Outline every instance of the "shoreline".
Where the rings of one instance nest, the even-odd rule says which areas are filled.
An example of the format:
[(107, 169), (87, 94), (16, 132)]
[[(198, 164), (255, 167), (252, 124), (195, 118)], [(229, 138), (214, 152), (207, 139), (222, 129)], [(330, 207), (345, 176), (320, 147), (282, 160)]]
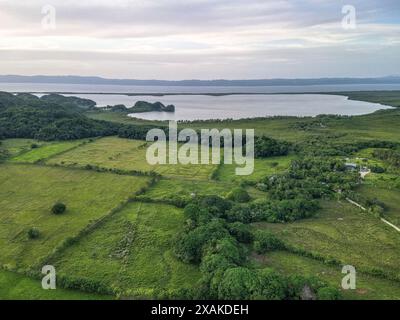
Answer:
[(308, 94), (313, 95), (334, 95), (347, 96), (352, 94), (373, 93), (385, 92), (386, 93), (400, 92), (400, 90), (365, 90), (361, 91), (334, 91), (309, 92), (305, 91), (301, 92), (275, 92), (271, 93), (263, 92), (238, 92), (216, 93), (209, 92), (203, 93), (186, 92), (168, 93), (149, 93), (143, 92), (139, 93), (119, 92), (90, 92), (68, 91), (6, 91), (15, 94), (21, 94), (25, 93), (36, 94), (58, 94), (62, 95), (69, 94), (67, 95), (77, 94), (84, 95), (82, 94), (99, 95), (114, 95), (137, 96), (156, 96), (156, 97), (181, 95), (188, 96), (198, 95), (203, 96), (213, 96), (217, 97), (221, 96), (242, 95), (304, 95)]

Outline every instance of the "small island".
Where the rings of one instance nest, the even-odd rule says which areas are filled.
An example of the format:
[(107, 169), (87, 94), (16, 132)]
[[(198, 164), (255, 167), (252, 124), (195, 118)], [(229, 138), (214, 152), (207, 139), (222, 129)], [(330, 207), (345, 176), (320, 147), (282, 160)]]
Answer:
[(150, 112), (156, 111), (157, 112), (175, 112), (175, 106), (173, 105), (169, 105), (165, 106), (163, 103), (159, 102), (155, 102), (153, 103), (145, 101), (137, 101), (134, 106), (129, 108), (122, 104), (120, 104), (112, 106), (107, 106), (106, 109), (115, 112), (137, 113)]

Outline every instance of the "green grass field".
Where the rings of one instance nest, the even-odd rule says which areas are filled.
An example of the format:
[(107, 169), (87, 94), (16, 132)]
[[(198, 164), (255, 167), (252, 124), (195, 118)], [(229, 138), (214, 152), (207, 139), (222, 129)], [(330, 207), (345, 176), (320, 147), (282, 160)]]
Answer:
[(399, 204), (400, 200), (400, 189), (391, 189), (381, 188), (374, 186), (368, 185), (364, 185), (356, 190), (366, 197), (372, 199), (377, 198), (385, 204), (386, 208), (383, 216), (388, 220), (394, 224), (400, 227), (400, 209)]
[(341, 285), (342, 278), (346, 275), (341, 273), (341, 267), (330, 266), (316, 260), (291, 253), (283, 251), (275, 251), (262, 256), (253, 256), (253, 260), (255, 264), (261, 267), (271, 267), (285, 274), (299, 274), (311, 277), (316, 276), (342, 292), (344, 299), (359, 300), (364, 299), (371, 300), (379, 299), (400, 300), (400, 284), (392, 281), (369, 276), (361, 273), (357, 273), (355, 290), (342, 290)]
[[(14, 269), (25, 269), (30, 267), (52, 252), (55, 247), (68, 237), (74, 236), (92, 221), (100, 218), (131, 196), (147, 183), (148, 179), (143, 177), (121, 176), (110, 174), (79, 170), (28, 165), (16, 165), (2, 164), (0, 168), (0, 236), (0, 265), (5, 265)], [(51, 208), (56, 201), (63, 201), (67, 206), (67, 212), (57, 216), (50, 213)], [(40, 229), (41, 235), (38, 239), (28, 240), (27, 230), (32, 227)]]
[(36, 140), (32, 139), (4, 139), (6, 140), (1, 140), (1, 142), (0, 147), (3, 148), (8, 151), (9, 156), (12, 157), (31, 150), (31, 148), (32, 144), (36, 144), (38, 146), (44, 146), (48, 144), (48, 142), (40, 142)]
[(35, 163), (49, 158), (53, 156), (71, 149), (87, 142), (87, 140), (76, 140), (78, 141), (73, 141), (59, 142), (47, 144), (15, 156), (10, 159), (11, 162), (20, 163)]
[(84, 166), (88, 164), (109, 168), (114, 168), (126, 170), (133, 170), (147, 172), (153, 171), (165, 176), (170, 177), (193, 178), (204, 180), (209, 179), (216, 165), (176, 165), (164, 164), (150, 165), (146, 159), (146, 153), (147, 149), (145, 141), (127, 139), (123, 139), (115, 137), (107, 137), (74, 149), (70, 151), (54, 157), (47, 162), (49, 164), (59, 164), (69, 166)]
[(275, 233), (289, 245), (298, 248), (330, 258), (338, 260), (344, 264), (350, 264), (357, 268), (370, 269), (376, 268), (384, 270), (396, 276), (400, 276), (399, 262), (400, 258), (400, 240), (399, 233), (369, 213), (365, 212), (346, 202), (338, 202), (331, 201), (323, 203), (319, 215), (314, 218), (286, 224), (276, 224), (260, 223), (256, 224), (257, 228), (270, 230)]
[(171, 206), (159, 204), (131, 203), (109, 221), (84, 238), (77, 244), (67, 249), (59, 260), (53, 262), (60, 274), (73, 277), (94, 279), (114, 288), (122, 297), (147, 298), (153, 298), (160, 289), (172, 292), (179, 289), (191, 287), (201, 275), (195, 266), (180, 262), (174, 258), (172, 251), (173, 241), (175, 237), (181, 230), (183, 226), (183, 216), (181, 210)]
[(184, 179), (161, 179), (158, 183), (150, 188), (144, 195), (153, 199), (160, 200), (168, 200), (174, 198), (190, 199), (192, 194), (199, 195), (218, 195), (223, 197), (235, 186), (232, 184), (222, 183), (218, 181), (189, 180)]
[(234, 164), (223, 164), (219, 170), (218, 178), (220, 181), (229, 182), (239, 183), (243, 181), (250, 181), (255, 182), (260, 181), (263, 177), (272, 175), (284, 172), (289, 168), (291, 161), (296, 157), (292, 156), (287, 156), (283, 157), (273, 157), (262, 159), (254, 159), (254, 171), (251, 175), (247, 175), (241, 176), (235, 174), (235, 170), (238, 166)]
[(102, 295), (86, 293), (79, 291), (68, 290), (60, 288), (56, 288), (55, 290), (46, 290), (42, 289), (41, 282), (40, 280), (35, 280), (22, 275), (7, 271), (0, 270), (0, 300), (95, 300), (112, 299), (112, 297)]

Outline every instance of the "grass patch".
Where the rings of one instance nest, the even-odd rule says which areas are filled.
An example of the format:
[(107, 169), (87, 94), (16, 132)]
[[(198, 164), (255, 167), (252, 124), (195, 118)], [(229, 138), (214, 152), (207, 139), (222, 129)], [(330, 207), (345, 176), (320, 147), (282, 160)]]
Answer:
[(29, 278), (25, 276), (8, 271), (0, 270), (0, 299), (5, 300), (97, 300), (110, 299), (113, 297), (102, 295), (86, 293), (58, 288), (55, 290), (44, 290), (41, 285), (41, 281)]
[(271, 267), (285, 274), (299, 274), (305, 276), (316, 276), (341, 291), (345, 299), (356, 300), (366, 300), (385, 299), (400, 300), (400, 284), (396, 282), (391, 281), (369, 276), (361, 273), (357, 273), (356, 286), (356, 290), (342, 290), (341, 285), (342, 278), (346, 275), (341, 273), (341, 267), (329, 266), (313, 259), (297, 255), (292, 253), (280, 251), (275, 251), (262, 256), (253, 256), (254, 260), (259, 267)]
[(218, 195), (224, 197), (234, 185), (213, 181), (191, 180), (165, 179), (161, 179), (158, 183), (153, 186), (145, 193), (144, 197), (149, 197), (155, 200), (185, 199), (190, 199), (192, 196), (192, 194), (199, 195)]
[(45, 142), (40, 142), (36, 140), (32, 139), (6, 139), (0, 141), (0, 148), (2, 148), (8, 151), (9, 156), (12, 157), (17, 155), (31, 150), (31, 148), (32, 144), (36, 144), (38, 146), (43, 146), (49, 143)]
[(10, 159), (11, 162), (20, 163), (34, 163), (42, 161), (55, 155), (66, 151), (86, 142), (86, 140), (77, 140), (75, 141), (69, 141), (53, 143), (42, 146), (31, 150), (16, 156)]
[[(144, 177), (121, 176), (105, 173), (97, 173), (89, 171), (26, 165), (20, 165), (2, 164), (0, 168), (0, 245), (2, 249), (0, 253), (0, 264), (13, 269), (25, 269), (29, 268), (46, 256), (64, 240), (75, 235), (91, 222), (105, 215), (111, 210), (146, 185), (148, 179)], [(61, 215), (54, 215), (49, 212), (56, 201), (61, 201), (67, 205), (67, 211)], [(32, 240), (27, 239), (27, 231), (34, 226), (40, 231), (40, 238)]]
[(356, 190), (367, 198), (372, 199), (376, 198), (384, 203), (386, 207), (386, 209), (384, 213), (384, 217), (390, 221), (395, 225), (400, 226), (400, 206), (399, 208), (400, 190), (398, 189), (391, 189), (379, 188), (375, 186), (367, 185), (363, 185)]
[(151, 165), (147, 162), (146, 157), (147, 145), (145, 141), (118, 138), (116, 137), (106, 137), (89, 144), (84, 145), (62, 154), (51, 159), (46, 163), (51, 164), (56, 164), (70, 166), (84, 166), (88, 164), (109, 168), (115, 168), (125, 170), (133, 170), (147, 172), (153, 171), (165, 176), (170, 177), (193, 178), (206, 180), (211, 176), (212, 172), (216, 167), (215, 165), (183, 165), (179, 164)]
[(165, 291), (172, 293), (178, 289), (191, 287), (200, 276), (198, 269), (192, 265), (182, 263), (175, 258), (172, 252), (174, 237), (183, 230), (183, 215), (181, 210), (171, 206), (160, 204), (138, 203), (131, 203), (106, 223), (84, 238), (77, 244), (67, 249), (59, 260), (53, 262), (60, 273), (67, 276), (90, 279), (101, 282), (108, 286), (113, 288), (123, 296), (138, 298), (150, 298), (157, 296), (157, 292)]
[(400, 258), (400, 240), (398, 232), (385, 224), (370, 213), (362, 212), (357, 208), (345, 202), (341, 203), (332, 201), (322, 202), (322, 209), (315, 218), (284, 224), (277, 224), (259, 223), (255, 225), (259, 228), (270, 230), (275, 233), (289, 245), (331, 259), (337, 260), (344, 264), (348, 264), (365, 270), (380, 269), (390, 273), (396, 276), (400, 276), (400, 268), (399, 264)]
[(261, 159), (254, 159), (254, 172), (250, 175), (246, 176), (242, 176), (236, 175), (235, 170), (238, 166), (234, 164), (223, 164), (219, 170), (219, 174), (218, 177), (220, 181), (233, 182), (251, 181), (252, 182), (260, 181), (264, 177), (284, 172), (289, 168), (291, 161), (296, 157), (292, 156), (284, 156), (280, 157), (273, 157)]

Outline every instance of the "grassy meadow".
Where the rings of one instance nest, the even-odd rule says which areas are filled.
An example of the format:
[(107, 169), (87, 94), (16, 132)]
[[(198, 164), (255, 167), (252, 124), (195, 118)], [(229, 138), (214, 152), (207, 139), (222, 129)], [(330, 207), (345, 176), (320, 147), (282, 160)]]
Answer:
[(150, 298), (157, 297), (162, 291), (171, 292), (184, 288), (190, 288), (199, 277), (199, 272), (197, 268), (191, 265), (182, 263), (175, 258), (171, 250), (174, 239), (178, 233), (182, 232), (183, 220), (182, 211), (172, 206), (161, 204), (151, 204), (138, 202), (129, 204), (109, 221), (84, 238), (79, 243), (68, 248), (58, 260), (52, 262), (61, 274), (101, 281), (114, 290), (121, 296), (128, 296), (136, 298)]
[(196, 177), (196, 179), (207, 180), (215, 169), (217, 165), (175, 165), (165, 164), (151, 165), (147, 162), (146, 157), (147, 145), (145, 141), (127, 139), (123, 139), (115, 137), (106, 137), (74, 149), (69, 152), (63, 153), (50, 159), (46, 164), (55, 164), (67, 166), (83, 167), (86, 165), (96, 165), (101, 167), (125, 170), (129, 171), (133, 170), (145, 172), (149, 172), (153, 171), (167, 177), (188, 178)]
[(26, 276), (18, 274), (14, 272), (0, 270), (0, 300), (107, 300), (112, 299), (112, 296), (101, 295), (74, 290), (70, 290), (59, 288), (55, 290), (43, 290), (41, 284), (41, 280), (32, 279)]
[(42, 161), (51, 157), (52, 156), (56, 155), (71, 149), (82, 144), (88, 143), (86, 140), (82, 141), (78, 140), (76, 141), (70, 141), (51, 143), (46, 144), (22, 153), (15, 156), (10, 159), (11, 162), (20, 163), (34, 163)]
[[(149, 178), (128, 176), (121, 176), (105, 173), (97, 173), (88, 171), (28, 165), (1, 164), (0, 169), (0, 242), (1, 251), (0, 258), (0, 265), (12, 269), (29, 269), (50, 253), (67, 238), (75, 236), (90, 223), (106, 215), (114, 208), (122, 203), (147, 184)], [(67, 205), (67, 212), (62, 215), (51, 214), (51, 208), (56, 201), (61, 201)], [(34, 227), (40, 231), (40, 238), (32, 240), (28, 239), (27, 231)]]
[(378, 300), (400, 300), (400, 286), (396, 283), (390, 280), (381, 279), (360, 273), (357, 274), (356, 290), (343, 290), (340, 285), (343, 277), (346, 275), (341, 272), (342, 268), (339, 266), (328, 265), (319, 261), (285, 251), (275, 251), (262, 256), (256, 255), (252, 257), (254, 264), (259, 267), (267, 267), (274, 268), (288, 274), (298, 273), (309, 277), (316, 276), (327, 282), (333, 287), (341, 291), (345, 299), (356, 300), (363, 300), (367, 299)]
[(322, 207), (317, 217), (286, 224), (277, 224), (259, 223), (255, 224), (256, 228), (269, 230), (276, 234), (290, 246), (331, 260), (339, 261), (343, 266), (348, 264), (360, 269), (373, 272), (374, 269), (384, 270), (395, 277), (400, 277), (399, 263), (400, 259), (400, 236), (397, 231), (386, 225), (372, 214), (364, 211), (345, 201), (328, 201), (322, 203)]

